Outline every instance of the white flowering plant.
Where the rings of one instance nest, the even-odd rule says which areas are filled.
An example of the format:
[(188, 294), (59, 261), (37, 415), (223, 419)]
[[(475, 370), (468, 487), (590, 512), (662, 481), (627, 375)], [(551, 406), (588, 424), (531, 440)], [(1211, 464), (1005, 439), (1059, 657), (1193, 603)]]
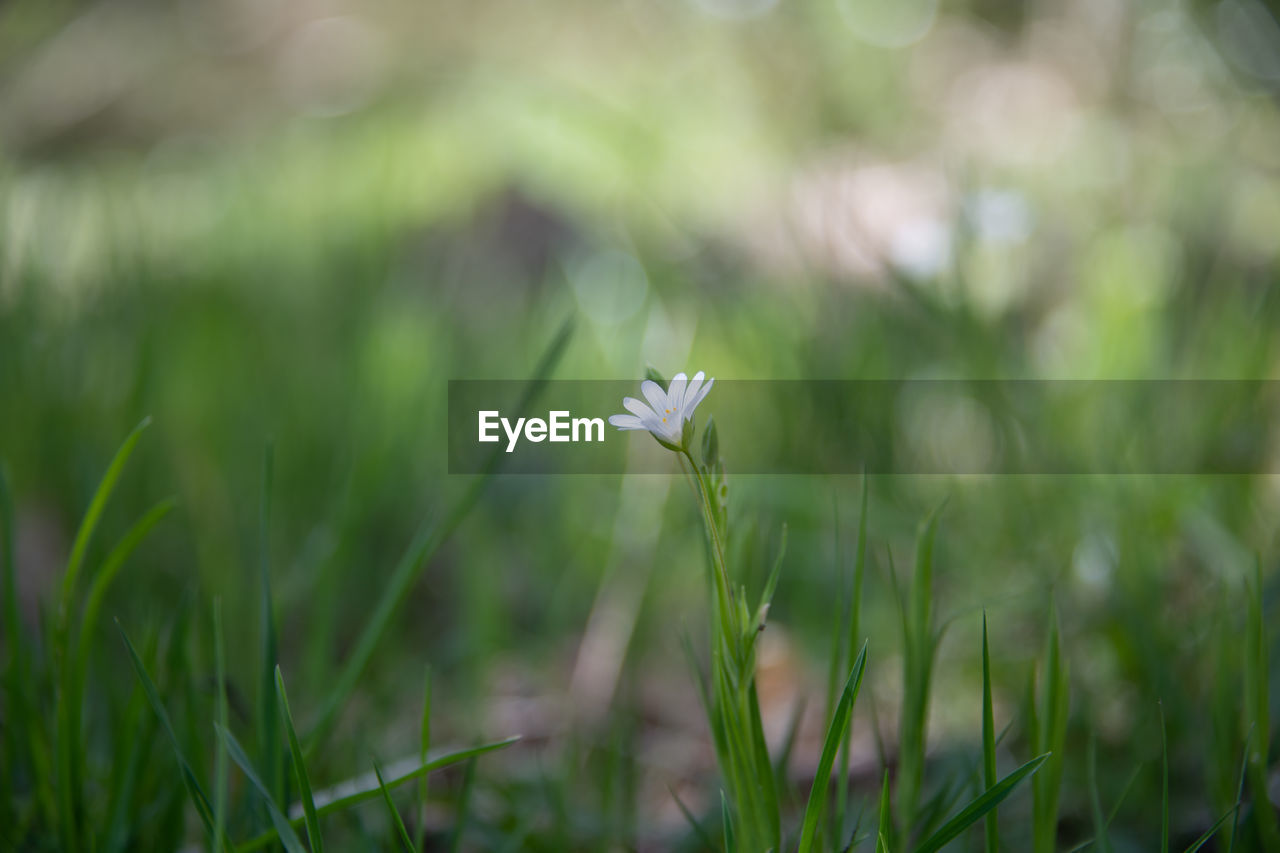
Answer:
[[(663, 447), (677, 454), (698, 498), (707, 538), (710, 582), (710, 677), (705, 677), (693, 661), (724, 784), (723, 799), (726, 848), (748, 851), (780, 850), (782, 846), (781, 810), (774, 765), (766, 744), (756, 685), (756, 640), (764, 626), (783, 560), (780, 552), (756, 606), (749, 607), (746, 587), (735, 583), (726, 558), (728, 490), (715, 422), (709, 417), (700, 442), (700, 460), (693, 455), (696, 435), (695, 411), (715, 383), (699, 370), (690, 381), (682, 372), (664, 386), (663, 379), (652, 370), (640, 387), (647, 403), (627, 396), (622, 403), (629, 413), (611, 416), (610, 423), (620, 430), (647, 430)], [(813, 849), (826, 798), (826, 780), (845, 735), (865, 664), (865, 644), (850, 674), (831, 725), (819, 770), (802, 823), (799, 849)]]

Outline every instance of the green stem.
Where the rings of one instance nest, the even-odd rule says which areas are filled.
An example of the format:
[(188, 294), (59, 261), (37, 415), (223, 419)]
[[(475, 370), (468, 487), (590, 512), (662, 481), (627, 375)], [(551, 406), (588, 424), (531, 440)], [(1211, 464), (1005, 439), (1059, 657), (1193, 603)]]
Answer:
[(688, 449), (684, 448), (681, 452), (688, 461), (698, 484), (699, 501), (705, 525), (710, 538), (713, 561), (717, 575), (717, 588), (723, 595), (728, 620), (733, 620), (734, 612), (731, 606), (733, 599), (732, 587), (729, 582), (724, 546), (721, 540), (718, 525), (715, 518), (713, 500), (709, 485)]

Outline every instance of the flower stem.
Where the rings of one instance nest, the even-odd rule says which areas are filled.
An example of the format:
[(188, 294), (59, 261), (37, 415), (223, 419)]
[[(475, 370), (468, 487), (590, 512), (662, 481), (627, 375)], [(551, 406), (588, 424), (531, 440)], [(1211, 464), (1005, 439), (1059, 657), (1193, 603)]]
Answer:
[(726, 614), (726, 618), (732, 622), (734, 616), (732, 587), (729, 581), (725, 552), (714, 510), (713, 498), (709, 484), (687, 448), (681, 451), (684, 457), (688, 460), (698, 484), (698, 493), (704, 522), (710, 539), (712, 555), (717, 577), (717, 591), (723, 595), (722, 603)]

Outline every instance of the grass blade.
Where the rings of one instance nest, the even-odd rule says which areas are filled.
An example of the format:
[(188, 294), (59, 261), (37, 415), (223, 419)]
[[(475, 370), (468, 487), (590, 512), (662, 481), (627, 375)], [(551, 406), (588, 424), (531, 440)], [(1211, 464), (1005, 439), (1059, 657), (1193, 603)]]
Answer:
[(911, 828), (916, 821), (919, 795), (922, 786), (927, 739), (927, 721), (932, 673), (936, 644), (932, 623), (932, 594), (933, 554), (938, 520), (944, 505), (934, 510), (921, 527), (917, 540), (915, 564), (907, 600), (901, 603), (903, 623), (903, 663), (904, 695), (901, 709), (899, 763), (897, 789), (898, 826), (903, 840), (909, 839)]
[(452, 853), (457, 853), (460, 849), (470, 811), (470, 804), (474, 783), (476, 760), (473, 758), (468, 760), (465, 769), (456, 823), (451, 847)]
[(80, 669), (73, 655), (71, 614), (74, 605), (77, 583), (96, 527), (131, 455), (151, 419), (145, 418), (126, 438), (109, 465), (92, 498), (76, 534), (60, 590), (52, 650), (58, 689), (55, 708), (55, 737), (53, 746), (56, 766), (55, 781), (59, 815), (57, 823), (62, 845), (70, 850), (81, 847), (80, 832), (84, 809), (82, 804), (84, 768), (83, 751), (81, 743), (82, 683), (77, 681)]
[(889, 840), (892, 836), (892, 815), (889, 772), (887, 767), (884, 771), (879, 806), (879, 821), (877, 835), (877, 853), (889, 853)]
[(185, 754), (156, 688), (139, 656), (127, 635), (117, 621), (117, 627), (126, 646), (133, 666), (149, 702), (169, 740), (179, 762), (183, 784), (203, 823), (211, 838), (215, 835), (212, 810), (207, 796), (201, 787), (192, 767)]
[[(420, 727), (420, 743), (419, 760), (421, 764), (426, 764), (431, 742), (431, 722), (432, 688), (431, 669), (427, 666), (424, 678), (424, 696), (423, 709)], [(420, 780), (418, 798), (420, 810), (418, 830), (418, 848), (425, 848), (425, 842), (427, 807), (429, 784), (428, 776), (424, 775)]]
[[(341, 795), (334, 793), (326, 800), (326, 792), (315, 792), (317, 815), (321, 817), (348, 809), (381, 796), (381, 790), (375, 779), (371, 784), (361, 784), (362, 779), (357, 779), (329, 791), (342, 791)], [(446, 754), (432, 760), (385, 783), (389, 790), (415, 780), (432, 771), (459, 763), (511, 745), (521, 740), (518, 736)], [(269, 830), (235, 848), (242, 853), (262, 848), (274, 842), (279, 835), (275, 830)], [(302, 827), (306, 818), (300, 817), (289, 821), (292, 827)]]
[(144, 430), (149, 426), (151, 419), (147, 416), (129, 434), (115, 455), (92, 498), (75, 538), (61, 590), (61, 612), (64, 618), (68, 613), (79, 573), (83, 565), (91, 539), (97, 524), (130, 456), (133, 452)]
[(802, 829), (798, 849), (799, 853), (808, 853), (813, 850), (817, 840), (817, 829), (825, 806), (830, 774), (839, 748), (852, 715), (852, 710), (858, 694), (865, 668), (867, 646), (865, 641), (860, 653), (851, 670), (830, 724), (802, 821)]
[(763, 627), (777, 586), (786, 551), (788, 530), (787, 526), (784, 522), (781, 529), (781, 539), (775, 559), (761, 596), (757, 611), (757, 627)]
[(259, 734), (260, 757), (265, 769), (265, 783), (273, 801), (285, 799), (283, 763), (284, 757), (279, 735), (278, 704), (274, 674), (278, 661), (278, 633), (271, 586), (270, 525), (273, 470), (273, 447), (269, 442), (264, 449), (262, 476), (262, 500), (260, 512), (259, 542), (260, 620), (260, 648), (257, 717), (257, 730)]
[(167, 499), (155, 505), (130, 528), (108, 555), (95, 577), (86, 601), (78, 629), (79, 637), (76, 658), (78, 668), (74, 706), (79, 707), (79, 698), (83, 696), (96, 624), (107, 592), (128, 558), (152, 530), (177, 505), (173, 499)]
[(1252, 727), (1246, 735), (1238, 782), (1235, 802), (1232, 812), (1233, 816), (1232, 831), (1228, 847), (1228, 853), (1234, 853), (1239, 833), (1239, 819), (1243, 800), (1246, 775), (1249, 764), (1250, 746), (1253, 734)]
[(726, 853), (734, 853), (736, 846), (730, 809), (727, 797), (724, 791), (721, 789), (721, 809), (722, 821), (725, 849)]
[(1169, 853), (1170, 827), (1169, 761), (1166, 722), (1162, 702), (1159, 709), (1161, 732), (1162, 760), (1162, 800), (1161, 840), (1160, 849), (1161, 853)]
[(0, 779), (0, 797), (9, 825), (17, 826), (16, 816), (11, 813), (15, 802), (10, 790), (18, 767), (31, 762), (27, 739), (19, 736), (20, 732), (30, 731), (28, 719), (30, 702), (28, 693), (31, 683), (26, 675), (28, 643), (23, 642), (16, 585), (14, 530), (14, 510), (7, 464), (0, 463), (0, 570), (2, 577), (4, 602), (5, 640), (9, 656), (6, 672), (6, 702), (4, 708), (7, 721), (5, 762), (7, 770)]
[(263, 798), (273, 825), (281, 842), (289, 853), (306, 853), (305, 848), (290, 823), (272, 797), (270, 790), (255, 770), (249, 758), (232, 733), (219, 725), (215, 725), (217, 733), (231, 757)]
[(1098, 850), (1104, 853), (1110, 853), (1111, 849), (1107, 827), (1107, 823), (1103, 818), (1097, 780), (1096, 753), (1096, 734), (1091, 732), (1087, 754), (1087, 779), (1091, 818), (1094, 826), (1094, 842)]
[(1010, 795), (1020, 782), (1032, 774), (1049, 758), (1048, 754), (1042, 754), (1021, 766), (969, 804), (916, 849), (916, 853), (935, 853)]
[(1225, 823), (1228, 818), (1234, 816), (1238, 811), (1238, 805), (1225, 813), (1208, 829), (1203, 834), (1184, 850), (1184, 853), (1195, 853), (1201, 849), (1219, 830)]
[[(852, 590), (849, 605), (847, 642), (844, 659), (852, 661), (861, 633), (860, 617), (866, 553), (868, 502), (868, 479), (864, 472), (862, 480), (862, 489)], [(837, 844), (842, 835), (848, 801), (848, 787), (852, 742), (852, 727), (848, 727), (841, 747), (840, 770), (837, 779), (837, 808), (835, 824), (836, 839)]]
[[(215, 597), (213, 604), (215, 673), (215, 700), (217, 724), (225, 729), (228, 725), (228, 709), (226, 695), (226, 673), (224, 651), (221, 599)], [(226, 836), (225, 830), (228, 770), (226, 749), (220, 746), (215, 753), (214, 812), (214, 850), (222, 849)]]
[(279, 705), (279, 713), (285, 727), (294, 769), (295, 779), (298, 785), (304, 810), (305, 822), (308, 837), (313, 853), (323, 853), (323, 844), (311, 786), (305, 763), (303, 752), (298, 740), (281, 671), (278, 664), (275, 669), (275, 684)]
[[(983, 694), (983, 752), (984, 786), (986, 790), (991, 790), (997, 783), (996, 744), (994, 725), (987, 618), (984, 610), (983, 619), (982, 652)], [(985, 848), (988, 853), (998, 853), (999, 849), (997, 812), (994, 807), (985, 817)]]
[(407, 853), (418, 853), (410, 837), (408, 831), (398, 810), (395, 806), (384, 780), (379, 766), (375, 759), (374, 764), (374, 771), (383, 799), (392, 821), (398, 832), (399, 837)]
[(1247, 592), (1248, 602), (1248, 629), (1244, 672), (1246, 713), (1253, 727), (1254, 740), (1248, 763), (1248, 783), (1253, 793), (1253, 821), (1263, 848), (1267, 850), (1280, 850), (1280, 825), (1269, 795), (1268, 768), (1270, 745), (1269, 673), (1267, 625), (1263, 608), (1263, 589), (1260, 556), (1255, 556), (1253, 583)]
[(1036, 853), (1052, 853), (1056, 849), (1057, 829), (1069, 700), (1067, 668), (1061, 654), (1059, 626), (1056, 612), (1050, 612), (1039, 697), (1036, 693), (1034, 679), (1029, 685), (1029, 710), (1032, 733), (1031, 746), (1036, 752), (1051, 754), (1047, 766), (1033, 780), (1033, 846)]
[(669, 786), (668, 789), (682, 814), (694, 833), (706, 848), (713, 851), (717, 849), (714, 843), (697, 819), (681, 799), (673, 788)]

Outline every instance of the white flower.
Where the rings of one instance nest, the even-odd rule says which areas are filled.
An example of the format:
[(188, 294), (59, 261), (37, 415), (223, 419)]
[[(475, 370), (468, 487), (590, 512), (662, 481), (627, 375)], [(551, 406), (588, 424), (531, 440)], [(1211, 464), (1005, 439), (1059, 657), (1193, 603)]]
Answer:
[(683, 445), (684, 422), (692, 420), (694, 411), (712, 387), (714, 379), (707, 380), (704, 385), (705, 373), (699, 370), (690, 381), (684, 373), (677, 374), (671, 381), (665, 392), (658, 383), (645, 379), (640, 388), (649, 405), (630, 397), (624, 397), (623, 405), (631, 414), (610, 415), (609, 422), (620, 430), (647, 430), (665, 446), (678, 448)]

